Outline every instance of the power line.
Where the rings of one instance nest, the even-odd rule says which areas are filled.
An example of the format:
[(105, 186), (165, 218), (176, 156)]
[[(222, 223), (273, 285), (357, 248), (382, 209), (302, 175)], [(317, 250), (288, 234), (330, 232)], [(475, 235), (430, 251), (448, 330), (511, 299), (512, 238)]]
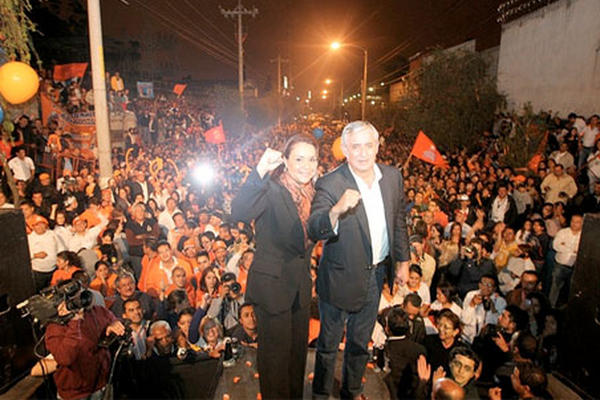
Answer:
[(194, 35), (185, 29), (183, 29), (174, 22), (165, 17), (148, 6), (141, 0), (137, 0), (138, 3), (149, 12), (157, 17), (160, 23), (168, 28), (185, 40), (191, 43), (216, 59), (230, 66), (235, 66), (235, 61), (227, 58), (227, 55), (223, 55), (211, 49), (198, 40), (193, 37)]

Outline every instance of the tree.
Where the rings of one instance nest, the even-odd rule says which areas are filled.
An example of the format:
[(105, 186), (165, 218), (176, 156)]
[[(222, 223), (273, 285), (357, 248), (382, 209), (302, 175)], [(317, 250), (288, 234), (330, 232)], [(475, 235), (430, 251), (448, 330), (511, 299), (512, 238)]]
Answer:
[(483, 131), (490, 128), (495, 112), (504, 103), (505, 97), (498, 92), (495, 81), (487, 72), (487, 63), (480, 54), (466, 51), (445, 52), (438, 50), (425, 59), (420, 68), (410, 73), (407, 82), (407, 94), (397, 103), (390, 108), (393, 123), (400, 131), (410, 135), (416, 135), (421, 129), (440, 147), (450, 149), (459, 146), (469, 146), (475, 143)]

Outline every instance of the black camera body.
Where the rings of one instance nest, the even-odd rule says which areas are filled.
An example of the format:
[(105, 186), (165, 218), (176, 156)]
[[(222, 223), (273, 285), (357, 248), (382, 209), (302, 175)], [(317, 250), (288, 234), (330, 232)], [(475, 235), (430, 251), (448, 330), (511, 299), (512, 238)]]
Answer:
[[(92, 302), (93, 294), (88, 290), (83, 290), (79, 281), (75, 280), (68, 280), (57, 285), (41, 290), (39, 294), (34, 295), (16, 306), (21, 312), (23, 317), (32, 316), (34, 322), (39, 323), (43, 326), (50, 322), (65, 324), (74, 316), (74, 313), (89, 306)], [(58, 314), (58, 307), (64, 300), (66, 307), (71, 313), (65, 316), (60, 317)]]
[(230, 291), (235, 294), (238, 295), (241, 291), (242, 287), (241, 287), (240, 283), (236, 282), (233, 282), (230, 286)]

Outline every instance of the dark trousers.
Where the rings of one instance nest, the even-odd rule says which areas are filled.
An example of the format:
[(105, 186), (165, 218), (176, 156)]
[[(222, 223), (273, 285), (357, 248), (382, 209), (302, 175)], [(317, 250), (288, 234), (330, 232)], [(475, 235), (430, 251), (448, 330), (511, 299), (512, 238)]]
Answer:
[(320, 331), (318, 339), (313, 386), (313, 396), (331, 396), (332, 391), (338, 347), (344, 333), (344, 327), (346, 327), (346, 340), (342, 370), (342, 381), (340, 394), (341, 398), (351, 398), (362, 393), (362, 380), (369, 357), (368, 346), (376, 320), (385, 270), (384, 265), (372, 270), (369, 276), (367, 299), (362, 309), (356, 312), (347, 312), (323, 301), (319, 301), (320, 319)]
[(51, 281), (53, 274), (53, 272), (43, 272), (33, 271), (34, 287), (36, 293), (39, 293), (40, 290), (50, 286)]
[(259, 305), (254, 306), (257, 319), (258, 335), (257, 366), (259, 374), (260, 391), (263, 399), (299, 399), (303, 397), (304, 379), (308, 345), (309, 305), (301, 306), (297, 295), (291, 309), (278, 314), (271, 314)]

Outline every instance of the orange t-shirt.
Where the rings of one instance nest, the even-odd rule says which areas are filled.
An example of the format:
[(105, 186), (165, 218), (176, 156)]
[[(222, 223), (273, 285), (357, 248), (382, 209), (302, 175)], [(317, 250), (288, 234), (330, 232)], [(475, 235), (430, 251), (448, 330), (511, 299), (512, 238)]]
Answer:
[(80, 214), (79, 218), (87, 221), (87, 225), (88, 229), (100, 224), (101, 221), (99, 217), (94, 213), (88, 209), (87, 209), (82, 213)]
[[(146, 278), (149, 267), (150, 264), (152, 260), (146, 255), (144, 255), (141, 261), (142, 270), (141, 271), (140, 277), (138, 283), (138, 289), (145, 292), (146, 290)], [(157, 256), (153, 257), (156, 258)]]
[(63, 281), (65, 281), (71, 279), (73, 274), (77, 271), (81, 269), (80, 268), (74, 267), (70, 267), (68, 270), (58, 269), (55, 270), (52, 276), (51, 282), (50, 286), (54, 286), (58, 284)]
[(90, 284), (90, 288), (94, 290), (99, 291), (105, 297), (110, 297), (115, 295), (116, 291), (115, 286), (115, 282), (117, 278), (117, 274), (111, 274), (108, 278), (105, 285), (100, 278), (96, 277)]
[[(156, 257), (149, 264), (144, 283), (146, 293), (154, 297), (159, 297), (162, 288), (167, 288), (170, 284), (171, 277), (167, 275), (171, 273), (170, 271), (166, 271), (160, 268), (161, 262), (161, 258)], [(190, 283), (193, 276), (192, 268), (188, 262), (180, 258), (175, 258), (175, 265), (171, 268), (171, 272), (175, 266), (180, 266), (185, 270), (186, 274), (187, 283)]]

